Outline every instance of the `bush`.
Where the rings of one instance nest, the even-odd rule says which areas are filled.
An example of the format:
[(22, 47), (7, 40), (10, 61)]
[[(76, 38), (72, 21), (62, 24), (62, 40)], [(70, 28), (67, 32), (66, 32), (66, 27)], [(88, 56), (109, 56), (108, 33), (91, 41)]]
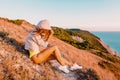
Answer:
[[(52, 27), (53, 31), (54, 31), (54, 35), (58, 38), (68, 43), (77, 48), (86, 50), (93, 49), (99, 50), (103, 52), (107, 52), (107, 51), (100, 43), (97, 39), (100, 39), (98, 37), (94, 35), (87, 31), (80, 30), (76, 29), (64, 29), (56, 27)], [(71, 36), (76, 36), (80, 37), (85, 40), (85, 41), (81, 43), (78, 41), (73, 39)]]
[(9, 33), (1, 31), (0, 32), (0, 40), (3, 39), (1, 40), (14, 47), (15, 47), (16, 51), (17, 49), (18, 51), (23, 53), (27, 55), (28, 57), (28, 51), (24, 49), (24, 44), (23, 43), (19, 43), (16, 39), (12, 38), (10, 38), (8, 37)]
[(71, 36), (73, 33), (72, 31), (63, 29), (62, 28), (52, 27), (52, 28), (54, 31), (54, 35), (58, 38), (70, 44), (75, 47), (79, 48), (80, 49), (91, 49), (91, 47), (89, 43), (87, 42), (89, 41), (83, 41), (85, 42), (81, 43), (78, 41), (73, 39)]
[(77, 80), (100, 80), (99, 76), (97, 75), (96, 71), (95, 71), (92, 69), (88, 69), (84, 71), (82, 70), (77, 70), (76, 72)]
[(98, 63), (99, 66), (105, 69), (107, 69), (115, 73), (118, 72), (120, 72), (120, 69), (118, 68), (114, 65), (109, 62), (105, 61), (102, 61)]
[(19, 25), (21, 25), (24, 20), (20, 20), (18, 19), (16, 20), (8, 20), (9, 22)]
[(110, 54), (105, 54), (101, 52), (95, 52), (94, 54), (103, 58), (107, 60), (115, 63), (119, 63), (120, 65), (120, 60), (118, 59), (116, 59), (118, 58)]
[(6, 38), (9, 34), (9, 33), (2, 31), (0, 31), (0, 36), (2, 39)]
[(101, 68), (106, 69), (112, 72), (113, 72), (113, 73), (116, 77), (118, 80), (120, 79), (120, 68), (116, 65), (107, 61), (102, 61), (98, 63), (98, 64)]
[(94, 49), (99, 50), (103, 52), (107, 52), (107, 50), (102, 46), (98, 40), (99, 38), (100, 40), (100, 38), (87, 31), (83, 30), (75, 31), (71, 30), (73, 31), (69, 30), (67, 30), (68, 33), (73, 36), (78, 36), (87, 41), (88, 41), (88, 42), (90, 49)]

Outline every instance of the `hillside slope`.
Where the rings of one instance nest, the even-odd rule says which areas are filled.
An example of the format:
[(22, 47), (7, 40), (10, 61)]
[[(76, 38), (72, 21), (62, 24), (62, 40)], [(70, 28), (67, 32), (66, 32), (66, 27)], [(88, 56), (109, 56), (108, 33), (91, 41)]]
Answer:
[(55, 33), (54, 35), (58, 38), (76, 47), (80, 49), (88, 50), (93, 49), (98, 50), (102, 52), (109, 53), (114, 55), (118, 55), (116, 54), (118, 53), (111, 48), (98, 37), (94, 35), (88, 31), (77, 29), (64, 29), (56, 27), (52, 27)]
[[(68, 60), (74, 63), (76, 63), (83, 66), (83, 68), (84, 69), (73, 72), (68, 73), (70, 74), (65, 74), (62, 72), (53, 67), (52, 66), (52, 61), (47, 61), (49, 62), (43, 63), (38, 65), (33, 63), (28, 57), (26, 54), (26, 52), (23, 47), (24, 45), (23, 46), (26, 37), (29, 32), (30, 31), (32, 30), (34, 26), (29, 23), (25, 21), (23, 23), (25, 24), (17, 25), (12, 23), (6, 20), (2, 19), (0, 19), (0, 34), (6, 34), (3, 32), (6, 32), (10, 34), (8, 35), (0, 35), (0, 65), (1, 63), (0, 70), (0, 80), (29, 80), (33, 79), (38, 80), (81, 80), (99, 80), (97, 79), (104, 80), (119, 80), (120, 72), (120, 61), (119, 57), (111, 55), (104, 54), (98, 51), (98, 52), (95, 50), (83, 50), (76, 48), (71, 45), (64, 42), (54, 37), (51, 38), (50, 43), (52, 45), (57, 45), (59, 48), (63, 56)], [(107, 64), (109, 64), (111, 68), (108, 68)], [(105, 57), (108, 56), (107, 58)], [(97, 56), (96, 54), (97, 52)], [(117, 72), (116, 70), (117, 68)]]

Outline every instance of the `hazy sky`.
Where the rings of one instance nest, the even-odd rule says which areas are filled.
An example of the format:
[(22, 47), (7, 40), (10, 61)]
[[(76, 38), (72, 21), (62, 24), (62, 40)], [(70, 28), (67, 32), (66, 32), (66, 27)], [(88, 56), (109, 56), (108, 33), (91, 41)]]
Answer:
[(120, 0), (0, 0), (0, 17), (3, 17), (11, 19), (24, 19), (31, 23), (36, 25), (40, 20), (44, 19), (48, 19), (51, 23), (51, 25), (66, 28), (78, 28), (87, 30), (92, 31), (102, 31), (100, 30), (109, 31), (120, 31)]

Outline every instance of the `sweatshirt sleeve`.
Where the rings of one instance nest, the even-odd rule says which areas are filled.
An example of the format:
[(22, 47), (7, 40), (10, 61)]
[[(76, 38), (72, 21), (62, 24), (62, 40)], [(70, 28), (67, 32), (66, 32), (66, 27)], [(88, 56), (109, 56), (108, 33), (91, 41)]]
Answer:
[(46, 48), (48, 46), (48, 42), (46, 42), (42, 39), (40, 35), (36, 35), (38, 36), (34, 36), (34, 41), (40, 46), (42, 46)]

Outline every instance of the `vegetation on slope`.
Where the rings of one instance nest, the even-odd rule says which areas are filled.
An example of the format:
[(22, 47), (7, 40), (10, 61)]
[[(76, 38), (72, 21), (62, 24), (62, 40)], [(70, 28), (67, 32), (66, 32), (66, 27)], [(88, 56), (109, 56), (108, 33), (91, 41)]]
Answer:
[(114, 73), (114, 74), (118, 80), (119, 80), (120, 74), (120, 67), (119, 66), (112, 63), (108, 61), (100, 61), (98, 64), (101, 68), (106, 69)]
[[(0, 73), (1, 75), (0, 74), (0, 79), (9, 80), (17, 80), (15, 79), (24, 80), (28, 80), (32, 79), (37, 80), (56, 80), (56, 79), (56, 77), (53, 78), (54, 74), (55, 76), (56, 74), (56, 69), (52, 67), (49, 63), (50, 62), (46, 62), (43, 66), (42, 64), (37, 67), (42, 70), (40, 70), (36, 69), (36, 66), (34, 70), (35, 63), (34, 65), (33, 63), (33, 66), (32, 63), (27, 61), (30, 60), (25, 57), (23, 59), (23, 54), (21, 58), (19, 53), (18, 55), (15, 51), (21, 52), (26, 54), (26, 52), (25, 52), (22, 44), (18, 42), (17, 41), (16, 39), (12, 38), (10, 38), (8, 37), (9, 33), (2, 31), (0, 31), (0, 42), (5, 43), (7, 43), (7, 45), (11, 45), (8, 47), (10, 48), (10, 46), (12, 46), (14, 47), (11, 47), (16, 49), (14, 50), (11, 49), (12, 53), (11, 55), (11, 52), (7, 53), (8, 54), (4, 53), (6, 54), (4, 55), (8, 57), (1, 57), (1, 54), (0, 57), (1, 59), (5, 59), (1, 61), (2, 67), (2, 69), (0, 66), (1, 71), (4, 71)], [(86, 69), (82, 70), (76, 70), (70, 73), (71, 74), (66, 74), (66, 77), (67, 75), (69, 79), (69, 75), (74, 78), (75, 76), (75, 80), (99, 80), (99, 76), (97, 75), (96, 71), (95, 71), (92, 69)], [(62, 74), (58, 69), (57, 71), (58, 72), (57, 74), (61, 75)], [(50, 70), (49, 72), (45, 69), (49, 69)], [(62, 79), (57, 79), (57, 80), (61, 80)], [(32, 66), (28, 66), (31, 65), (32, 65)], [(39, 70), (39, 75), (38, 73)], [(24, 59), (24, 63), (23, 61)]]
[[(80, 49), (95, 49), (100, 51), (93, 53), (96, 54), (98, 56), (99, 56), (104, 59), (106, 60), (104, 61), (102, 61), (98, 62), (98, 65), (102, 68), (106, 70), (107, 69), (115, 74), (115, 76), (119, 77), (118, 78), (119, 80), (120, 73), (119, 75), (120, 71), (119, 65), (120, 63), (120, 58), (119, 58), (116, 56), (115, 56), (108, 54), (106, 54), (102, 53), (107, 51), (105, 50), (104, 49), (99, 43), (97, 40), (98, 38), (99, 40), (99, 38), (87, 31), (85, 31), (77, 29), (66, 29), (66, 30), (61, 28), (53, 27), (53, 29), (55, 33), (54, 35), (58, 37), (60, 39), (70, 44), (71, 44), (76, 47)], [(13, 46), (17, 51), (24, 53), (27, 53), (24, 50), (23, 45), (21, 43), (17, 42), (17, 40), (13, 38), (10, 38), (8, 37), (9, 33), (1, 31), (0, 32), (0, 41), (2, 40), (9, 45)], [(93, 70), (92, 72), (90, 71), (82, 72), (78, 71), (78, 73), (75, 73), (79, 75), (78, 80), (81, 79), (83, 80), (89, 78), (91, 80), (90, 76), (91, 77), (94, 76), (92, 77), (96, 80), (98, 79), (96, 73), (95, 74)], [(78, 41), (73, 39), (71, 36), (78, 36), (84, 39), (85, 41), (82, 43), (81, 43)], [(11, 70), (15, 72), (15, 75), (19, 75), (13, 70), (15, 69)], [(12, 77), (10, 74), (10, 78)], [(15, 22), (14, 24), (16, 24)], [(28, 65), (27, 63), (26, 65)], [(7, 73), (9, 73), (8, 71)], [(49, 74), (48, 76), (50, 76)]]
[[(120, 62), (120, 58), (118, 56), (109, 54), (105, 54), (107, 53), (107, 50), (102, 46), (98, 40), (99, 38), (96, 36), (87, 31), (76, 29), (66, 29), (66, 30), (61, 28), (53, 27), (53, 29), (55, 33), (54, 35), (60, 39), (80, 49), (84, 49), (89, 50), (94, 52), (90, 52), (102, 58), (103, 59), (105, 60), (98, 62), (98, 64), (101, 68), (111, 71), (115, 76), (116, 74), (116, 78), (119, 79), (120, 73), (120, 66), (119, 68)], [(81, 43), (73, 39), (71, 36), (76, 36), (80, 37), (85, 40), (83, 43)], [(90, 50), (93, 49), (94, 49), (94, 50)], [(93, 51), (95, 50), (95, 52)]]
[(8, 21), (13, 23), (17, 25), (21, 25), (24, 20), (20, 20), (19, 19), (15, 20), (8, 20)]
[(107, 54), (100, 52), (93, 52), (94, 54), (102, 58), (106, 59), (106, 60), (111, 62), (120, 64), (120, 60), (119, 56), (108, 54)]
[(23, 43), (19, 43), (16, 39), (12, 38), (10, 38), (8, 37), (9, 33), (8, 32), (0, 31), (0, 41), (3, 41), (9, 45), (13, 46), (16, 50), (25, 54), (28, 56), (28, 54), (26, 50), (24, 48), (24, 44)]
[(23, 22), (24, 21), (26, 20), (17, 19), (15, 20), (11, 20), (7, 18), (4, 18), (0, 17), (1, 20), (2, 18), (2, 20), (10, 22), (17, 25), (21, 25)]
[[(98, 50), (102, 52), (107, 52), (107, 50), (101, 45), (97, 39), (99, 39), (99, 38), (87, 31), (75, 29), (74, 30), (72, 29), (64, 29), (56, 27), (52, 27), (52, 28), (54, 31), (55, 32), (54, 35), (58, 38), (76, 47), (80, 49), (88, 50), (93, 49)], [(73, 39), (71, 36), (77, 36), (82, 38), (83, 40), (84, 38), (84, 42), (82, 42), (82, 43), (78, 41)]]

